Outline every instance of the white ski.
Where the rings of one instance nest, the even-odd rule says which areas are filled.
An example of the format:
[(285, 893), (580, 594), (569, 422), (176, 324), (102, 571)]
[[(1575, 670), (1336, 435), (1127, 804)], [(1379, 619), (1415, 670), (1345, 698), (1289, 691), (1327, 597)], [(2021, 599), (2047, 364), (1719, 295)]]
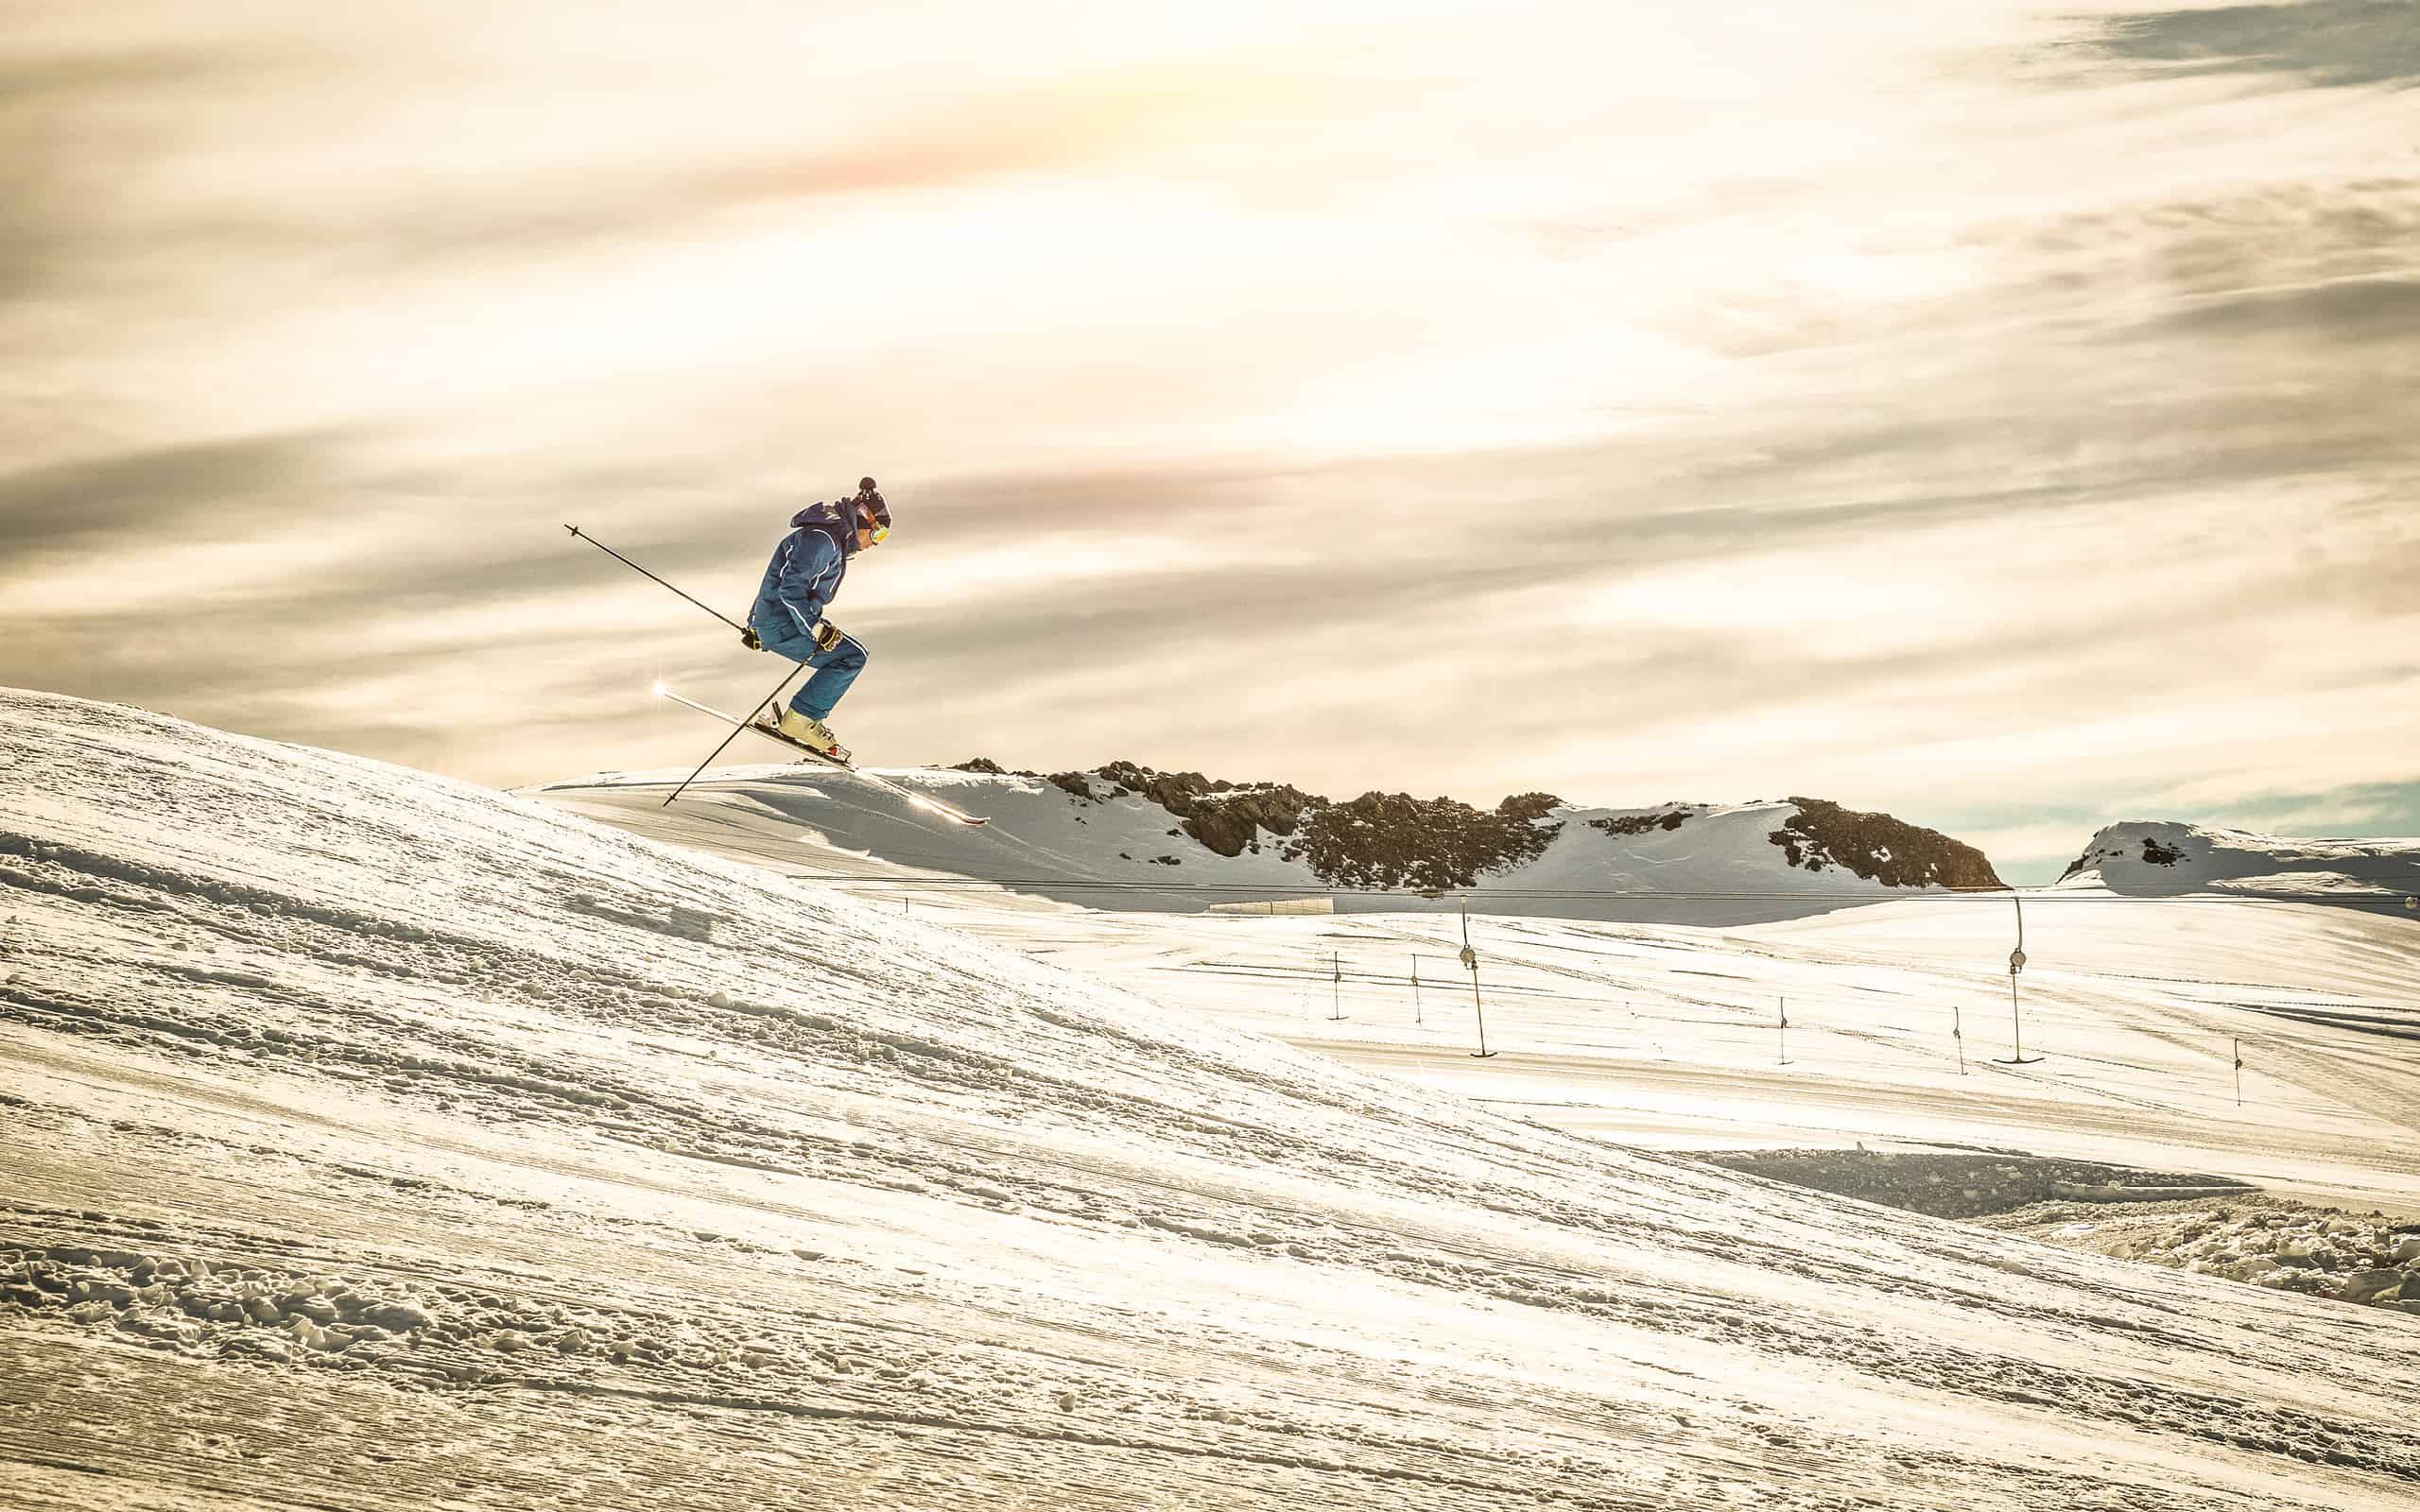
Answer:
[(768, 723), (739, 719), (723, 712), (686, 697), (659, 684), (655, 690), (658, 695), (697, 712), (779, 743), (802, 755), (804, 761), (822, 765), (889, 792), (916, 806), (968, 828), (987, 825), (988, 817), (971, 815), (951, 805), (915, 792), (890, 780), (832, 758), (795, 740)]

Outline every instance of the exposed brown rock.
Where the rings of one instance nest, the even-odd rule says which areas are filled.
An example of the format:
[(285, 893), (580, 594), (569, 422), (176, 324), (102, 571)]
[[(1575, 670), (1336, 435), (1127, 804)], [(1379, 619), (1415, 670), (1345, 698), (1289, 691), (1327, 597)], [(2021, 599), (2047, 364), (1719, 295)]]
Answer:
[(1644, 833), (1652, 830), (1676, 831), (1691, 817), (1693, 811), (1689, 806), (1682, 805), (1667, 812), (1640, 815), (1600, 817), (1587, 821), (1590, 827), (1614, 835), (1629, 835)]
[(1981, 851), (1939, 833), (1902, 821), (1888, 815), (1852, 811), (1827, 800), (1792, 797), (1798, 812), (1768, 838), (1783, 850), (1788, 865), (1819, 873), (1829, 866), (1841, 866), (1860, 878), (1889, 886), (1998, 887), (2004, 885)]
[(1336, 885), (1431, 890), (1472, 885), (1481, 874), (1509, 868), (1537, 858), (1551, 841), (1561, 825), (1542, 826), (1500, 813), (1487, 814), (1445, 797), (1423, 801), (1405, 794), (1388, 795), (1373, 791), (1348, 802), (1317, 808), (1309, 813), (1303, 836), (1286, 849), (1287, 857), (1305, 859), (1322, 881)]

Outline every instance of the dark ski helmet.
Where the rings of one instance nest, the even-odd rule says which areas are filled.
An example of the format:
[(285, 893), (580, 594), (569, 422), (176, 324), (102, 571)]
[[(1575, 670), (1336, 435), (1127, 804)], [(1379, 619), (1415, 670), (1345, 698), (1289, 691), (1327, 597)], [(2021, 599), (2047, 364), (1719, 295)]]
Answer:
[(872, 542), (878, 544), (887, 539), (891, 527), (891, 516), (873, 478), (869, 476), (861, 478), (856, 495), (851, 502), (856, 513), (857, 527), (872, 531)]

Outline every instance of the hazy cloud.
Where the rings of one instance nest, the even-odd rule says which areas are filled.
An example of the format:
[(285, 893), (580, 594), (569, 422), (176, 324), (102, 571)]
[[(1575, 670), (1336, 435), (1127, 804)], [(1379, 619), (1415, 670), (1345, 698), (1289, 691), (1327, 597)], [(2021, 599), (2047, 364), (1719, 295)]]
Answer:
[[(2282, 291), (2261, 291), (2195, 304), (2158, 318), (2158, 323), (2177, 334), (2204, 334), (2231, 340), (2270, 337), (2347, 344), (2401, 343), (2406, 351), (2420, 333), (2420, 278), (2369, 278)], [(2411, 358), (2406, 370), (2420, 375), (2420, 358)]]
[(285, 516), (307, 501), (299, 496), (314, 484), (324, 488), (337, 473), (331, 463), (332, 437), (303, 433), (149, 448), (0, 475), (0, 572), (9, 569), (11, 554), (37, 547), (52, 551), (93, 549), (116, 537), (141, 535), (154, 539), (260, 518)]
[(2296, 4), (2221, 7), (2141, 13), (2100, 22), (2089, 45), (2109, 57), (2159, 69), (2164, 73), (2292, 73), (2316, 85), (2342, 86), (2408, 81), (2420, 77), (2420, 9), (2405, 0), (2304, 0)]

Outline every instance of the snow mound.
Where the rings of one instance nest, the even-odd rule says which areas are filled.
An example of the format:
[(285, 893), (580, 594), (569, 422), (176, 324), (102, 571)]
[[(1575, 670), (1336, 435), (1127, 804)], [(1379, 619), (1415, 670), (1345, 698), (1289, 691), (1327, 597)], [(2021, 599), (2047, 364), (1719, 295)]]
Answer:
[(2098, 887), (2133, 896), (2164, 896), (2202, 893), (2228, 894), (2308, 902), (2394, 906), (2420, 892), (2420, 839), (2297, 839), (2174, 822), (2127, 822), (2102, 828), (2063, 875), (2060, 886)]
[(531, 787), (525, 795), (648, 835), (758, 851), (813, 835), (819, 847), (1098, 908), (1197, 912), (1274, 898), (1323, 900), (1338, 912), (1454, 909), (1466, 895), (1474, 911), (1541, 917), (1721, 925), (1775, 921), (1945, 887), (1998, 887), (1999, 881), (1981, 852), (1931, 830), (1812, 799), (1737, 804), (1669, 803), (1643, 809), (1582, 807), (1545, 794), (1517, 795), (1488, 812), (1453, 801), (1373, 793), (1340, 803), (1271, 783), (1234, 784), (1117, 763), (1091, 772), (1043, 775), (979, 768), (884, 768), (882, 776), (992, 818), (985, 830), (946, 830), (878, 789), (788, 766), (722, 768), (686, 792), (683, 805), (717, 805), (718, 840), (660, 811), (665, 790), (685, 773), (608, 774)]
[(1172, 1015), (1077, 975), (729, 860), (683, 852), (467, 784), (85, 701), (0, 692), (0, 1392), (24, 1404), (0, 1432), (9, 1485), (39, 1505), (276, 1503), (888, 1507), (1828, 1506), (2389, 1508), (2420, 1488), (2420, 1388), (2408, 1370), (2411, 1320), (2374, 1310), (2315, 1319), (2306, 1299), (2054, 1251), (1571, 1137)]

